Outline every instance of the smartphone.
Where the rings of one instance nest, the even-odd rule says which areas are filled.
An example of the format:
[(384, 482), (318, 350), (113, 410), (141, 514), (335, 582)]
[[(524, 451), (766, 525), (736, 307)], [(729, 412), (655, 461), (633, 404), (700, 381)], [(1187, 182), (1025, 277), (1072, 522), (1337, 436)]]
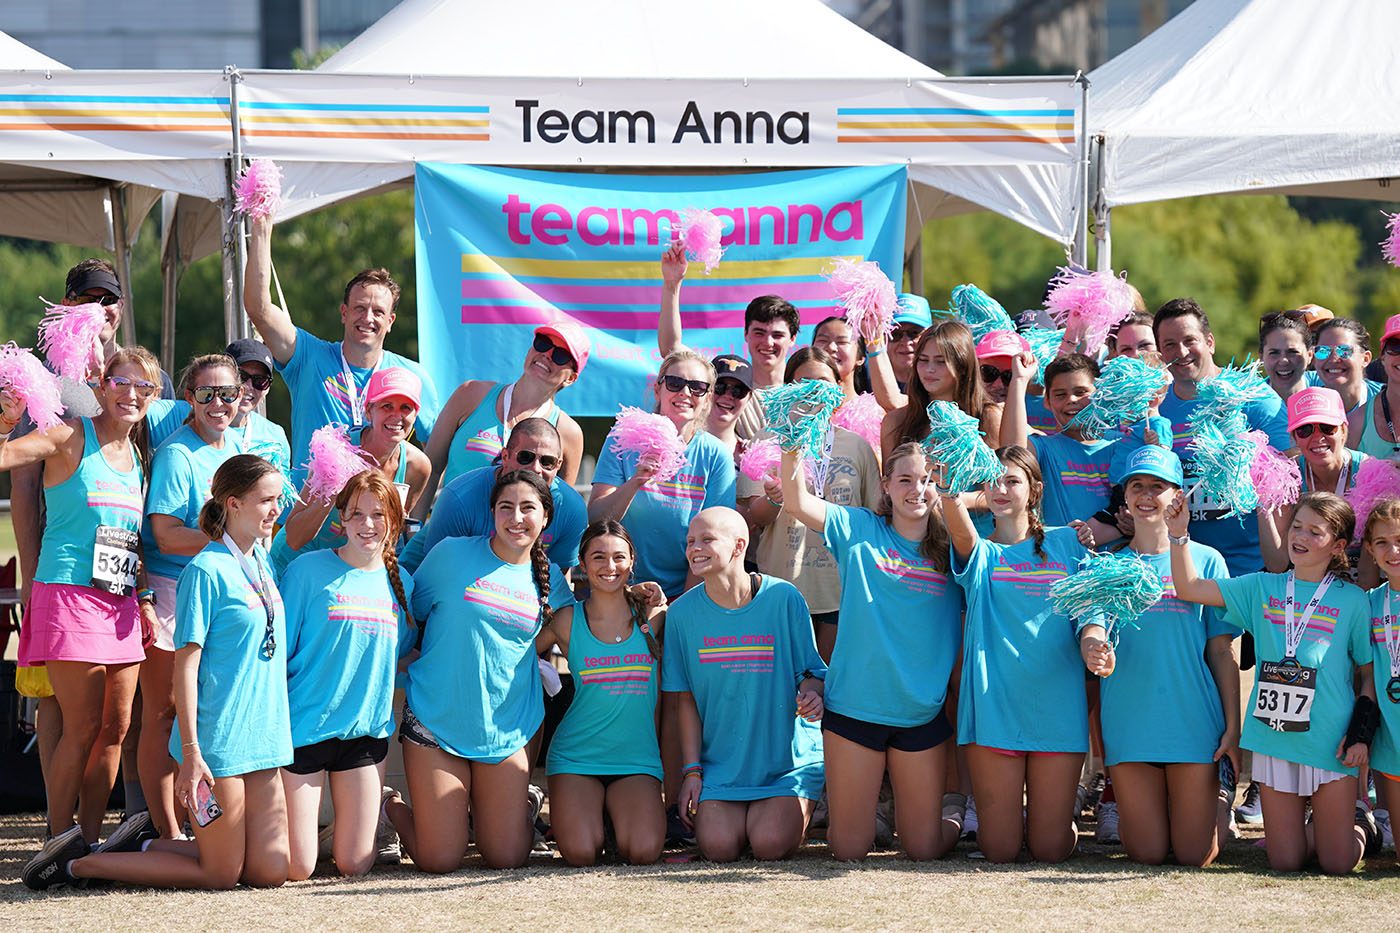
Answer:
[(207, 781), (200, 781), (197, 788), (196, 801), (194, 820), (199, 827), (206, 827), (224, 813), (215, 798), (211, 787)]
[(1231, 758), (1225, 754), (1219, 762), (1219, 780), (1221, 791), (1228, 795), (1232, 805), (1237, 787), (1237, 775)]

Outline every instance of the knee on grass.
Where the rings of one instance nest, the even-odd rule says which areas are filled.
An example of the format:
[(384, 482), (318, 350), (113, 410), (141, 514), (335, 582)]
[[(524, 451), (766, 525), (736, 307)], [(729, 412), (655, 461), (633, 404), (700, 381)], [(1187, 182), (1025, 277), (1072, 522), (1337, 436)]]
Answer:
[(777, 827), (759, 827), (749, 836), (749, 845), (755, 859), (760, 861), (779, 860), (790, 857), (800, 845), (802, 840), (800, 834), (796, 836)]

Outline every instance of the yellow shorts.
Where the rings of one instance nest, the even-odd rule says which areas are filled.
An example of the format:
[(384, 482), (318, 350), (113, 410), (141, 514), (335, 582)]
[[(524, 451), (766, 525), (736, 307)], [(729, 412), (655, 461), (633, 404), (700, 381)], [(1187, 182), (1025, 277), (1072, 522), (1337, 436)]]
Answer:
[(54, 691), (45, 665), (17, 667), (15, 681), (16, 690), (22, 696), (37, 699), (53, 697)]

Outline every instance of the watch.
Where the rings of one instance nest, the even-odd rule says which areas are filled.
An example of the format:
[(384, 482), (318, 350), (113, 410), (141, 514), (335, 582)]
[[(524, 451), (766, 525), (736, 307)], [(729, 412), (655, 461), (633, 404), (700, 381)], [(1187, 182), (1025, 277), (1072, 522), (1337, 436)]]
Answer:
[(1178, 537), (1169, 534), (1168, 536), (1170, 544), (1180, 546), (1185, 546), (1189, 544), (1190, 540), (1189, 534)]

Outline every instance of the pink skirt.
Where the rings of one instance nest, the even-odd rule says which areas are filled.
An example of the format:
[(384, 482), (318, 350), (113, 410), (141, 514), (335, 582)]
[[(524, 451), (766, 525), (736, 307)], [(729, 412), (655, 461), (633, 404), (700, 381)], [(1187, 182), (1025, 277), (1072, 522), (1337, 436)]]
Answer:
[(88, 586), (37, 582), (33, 583), (29, 611), (25, 614), (19, 637), (18, 660), (21, 665), (31, 666), (51, 661), (71, 661), (98, 664), (126, 664), (145, 660), (136, 595), (118, 597)]

